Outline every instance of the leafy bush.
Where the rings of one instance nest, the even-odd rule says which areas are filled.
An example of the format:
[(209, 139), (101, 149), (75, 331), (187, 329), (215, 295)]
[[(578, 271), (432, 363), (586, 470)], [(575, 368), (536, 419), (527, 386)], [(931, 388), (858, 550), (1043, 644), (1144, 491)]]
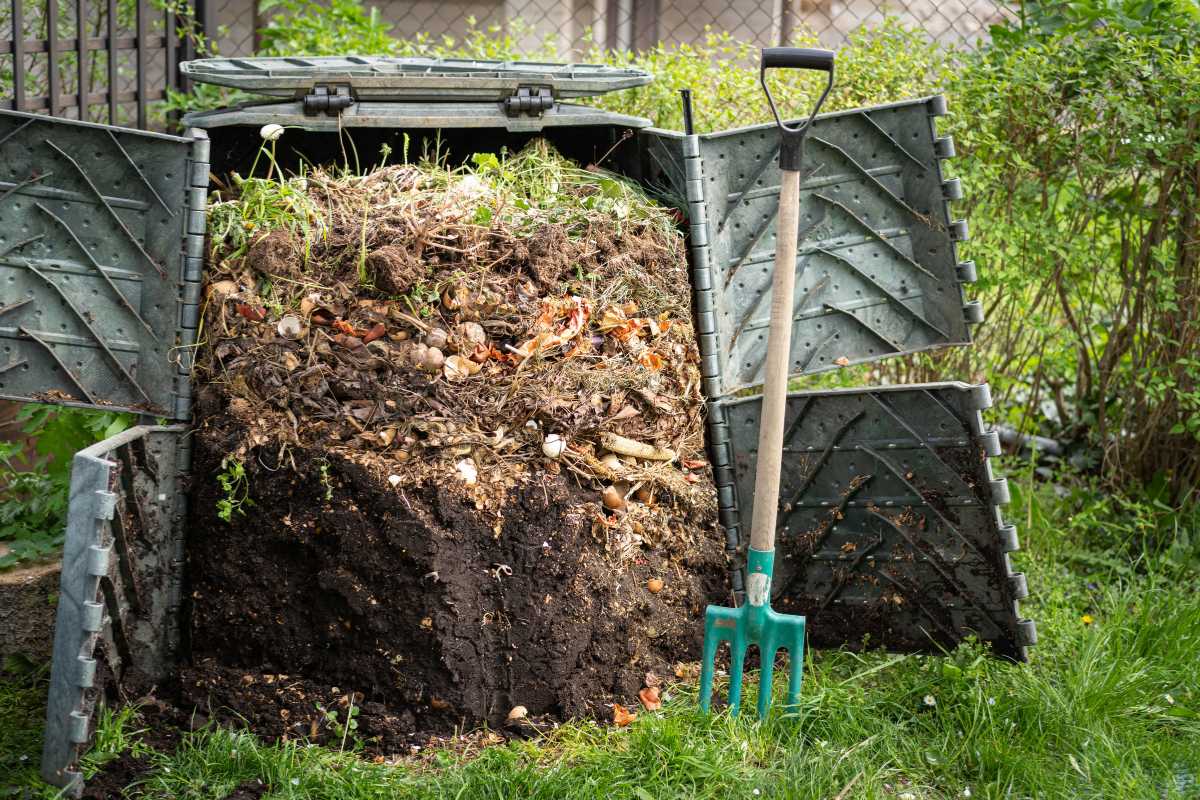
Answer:
[(998, 33), (994, 45), (971, 57), (952, 83), (955, 135), (962, 157), (953, 162), (968, 188), (968, 209), (975, 235), (965, 252), (979, 262), (990, 323), (978, 330), (978, 348), (942, 359), (960, 373), (986, 374), (1028, 418), (1049, 425), (1057, 434), (1091, 440), (1103, 471), (1115, 479), (1165, 480), (1177, 496), (1200, 479), (1200, 318), (1196, 315), (1200, 297), (1200, 166), (1200, 92), (1200, 60), (1191, 45), (1200, 41), (1189, 15), (1174, 16), (1148, 32), (1107, 24), (1034, 25)]
[(17, 418), (24, 432), (35, 439), (38, 459), (29, 460), (17, 443), (0, 442), (0, 541), (8, 545), (9, 553), (0, 557), (0, 568), (49, 556), (61, 546), (65, 529), (69, 490), (69, 472), (74, 453), (130, 427), (133, 417), (127, 414), (89, 411), (31, 404), (22, 407)]
[(367, 8), (357, 0), (331, 0), (324, 2), (309, 0), (260, 0), (259, 9), (268, 18), (265, 26), (259, 30), (261, 55), (397, 55), (401, 42), (390, 34), (391, 25), (382, 19), (376, 7)]
[[(684, 126), (678, 90), (688, 88), (694, 91), (695, 126), (699, 134), (772, 120), (760, 86), (758, 67), (759, 47), (750, 43), (736, 40), (727, 33), (708, 30), (701, 44), (659, 45), (647, 52), (609, 51), (595, 48), (584, 55), (584, 61), (634, 67), (650, 72), (656, 78), (650, 85), (597, 97), (593, 104), (612, 111), (649, 118), (658, 127), (680, 130)], [(936, 93), (947, 54), (934, 46), (923, 32), (903, 26), (891, 17), (876, 28), (859, 28), (838, 51), (836, 84), (824, 108), (828, 110), (847, 109)], [(824, 84), (824, 78), (798, 70), (779, 70), (768, 77), (776, 101), (787, 116), (807, 114)], [(800, 30), (792, 37), (794, 46), (819, 46), (814, 34)]]
[(999, 26), (992, 31), (994, 41), (1001, 43), (1030, 34), (1041, 36), (1084, 31), (1100, 27), (1113, 27), (1135, 36), (1156, 38), (1172, 46), (1188, 43), (1187, 25), (1200, 22), (1200, 6), (1192, 0), (1071, 0), (1027, 0), (1020, 5), (1019, 25), (1015, 27)]

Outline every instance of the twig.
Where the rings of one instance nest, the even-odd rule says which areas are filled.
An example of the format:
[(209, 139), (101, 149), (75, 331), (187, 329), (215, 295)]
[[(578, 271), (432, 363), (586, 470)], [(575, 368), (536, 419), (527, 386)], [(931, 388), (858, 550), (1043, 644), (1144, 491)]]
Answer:
[(864, 773), (860, 771), (852, 778), (834, 798), (834, 800), (845, 800), (852, 788)]

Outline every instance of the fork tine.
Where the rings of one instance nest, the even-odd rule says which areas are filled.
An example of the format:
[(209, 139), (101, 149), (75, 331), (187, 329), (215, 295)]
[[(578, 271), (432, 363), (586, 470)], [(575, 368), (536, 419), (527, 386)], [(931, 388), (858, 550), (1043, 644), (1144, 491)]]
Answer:
[(804, 625), (798, 625), (793, 633), (792, 639), (788, 648), (789, 670), (788, 704), (793, 710), (799, 705), (804, 663)]
[(744, 663), (747, 647), (744, 637), (739, 636), (731, 641), (731, 656), (730, 679), (728, 695), (731, 715), (736, 717), (740, 708)]
[(770, 704), (772, 692), (773, 672), (774, 661), (778, 650), (778, 644), (768, 637), (760, 646), (761, 663), (760, 668), (760, 683), (757, 708), (759, 718), (764, 719), (767, 715)]
[(705, 636), (703, 645), (700, 682), (700, 709), (707, 713), (710, 709), (713, 687), (716, 652), (722, 639), (716, 636)]

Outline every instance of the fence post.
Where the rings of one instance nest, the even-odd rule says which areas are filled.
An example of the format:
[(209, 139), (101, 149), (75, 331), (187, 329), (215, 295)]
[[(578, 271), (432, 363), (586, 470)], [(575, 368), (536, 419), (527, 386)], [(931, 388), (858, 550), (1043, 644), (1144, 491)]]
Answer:
[(25, 95), (25, 82), (24, 78), (25, 64), (24, 30), (22, 0), (12, 0), (12, 17), (13, 23), (12, 41), (13, 63), (13, 83), (14, 87), (13, 108), (18, 111), (23, 110)]
[(119, 125), (118, 112), (118, 97), (119, 81), (117, 37), (118, 27), (116, 0), (107, 0), (107, 35), (108, 39), (107, 52), (108, 83), (107, 90), (109, 125)]
[(634, 4), (633, 35), (633, 43), (635, 50), (646, 51), (655, 47), (659, 40), (660, 0), (641, 0)]
[[(148, 0), (137, 0), (136, 11), (136, 73), (135, 82), (137, 98), (137, 128), (146, 129), (147, 125), (147, 93), (146, 72), (148, 61), (147, 32), (148, 34), (147, 11)], [(50, 0), (52, 6), (56, 0)]]
[(215, 3), (208, 0), (195, 0), (194, 5), (196, 22), (199, 34), (207, 40), (215, 40), (217, 33), (217, 28)]
[(79, 120), (89, 121), (90, 69), (91, 60), (89, 46), (87, 26), (88, 12), (87, 0), (77, 0), (76, 5), (77, 43), (78, 58), (77, 63), (77, 103)]
[(61, 56), (58, 35), (59, 11), (57, 2), (47, 2), (46, 7), (45, 18), (47, 50), (48, 54), (47, 68), (48, 82), (48, 112), (50, 116), (58, 116), (60, 109), (60, 72)]

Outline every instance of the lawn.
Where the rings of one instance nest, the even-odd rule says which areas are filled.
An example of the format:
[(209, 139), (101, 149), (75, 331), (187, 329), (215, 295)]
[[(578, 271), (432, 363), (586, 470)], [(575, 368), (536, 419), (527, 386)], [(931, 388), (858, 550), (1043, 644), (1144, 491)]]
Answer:
[[(395, 767), (303, 743), (264, 744), (245, 732), (209, 728), (187, 735), (175, 753), (147, 753), (153, 767), (135, 790), (150, 798), (225, 798), (238, 788), (264, 786), (268, 798), (514, 797), (537, 798), (811, 797), (816, 798), (1087, 797), (1126, 798), (1200, 797), (1200, 592), (1185, 521), (1161, 506), (1135, 505), (1095, 490), (1016, 481), (1010, 516), (1022, 523), (1023, 552), (1016, 558), (1033, 592), (1022, 611), (1037, 620), (1040, 640), (1027, 665), (1002, 664), (969, 644), (944, 657), (826, 652), (809, 653), (803, 703), (794, 714), (777, 714), (765, 722), (697, 713), (694, 685), (673, 687), (661, 712), (645, 713), (626, 729), (589, 722), (565, 725), (539, 741), (517, 741), (483, 750), (424, 753)], [(36, 778), (45, 671), (0, 683), (0, 771), (0, 795), (54, 796)], [(136, 714), (105, 713), (88, 769), (137, 744), (141, 734)], [(1161, 555), (1129, 557), (1148, 540)]]

